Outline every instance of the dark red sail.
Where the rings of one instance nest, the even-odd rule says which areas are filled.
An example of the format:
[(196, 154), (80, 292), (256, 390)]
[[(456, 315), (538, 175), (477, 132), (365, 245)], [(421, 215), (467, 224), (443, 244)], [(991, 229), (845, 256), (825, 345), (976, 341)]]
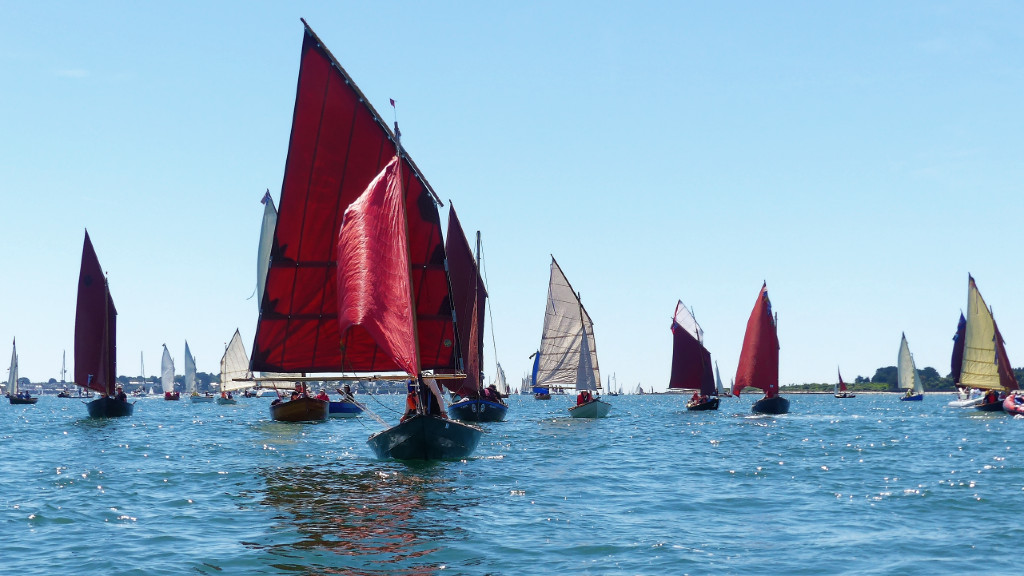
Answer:
[(465, 364), (464, 369), (466, 376), (465, 380), (443, 380), (444, 385), (453, 392), (464, 397), (478, 398), (481, 386), (480, 375), (483, 363), (482, 359), (484, 342), (485, 312), (487, 293), (471, 248), (453, 206), (449, 205), (448, 231), (446, 237), (446, 250), (461, 353)]
[(86, 230), (78, 286), (75, 331), (75, 355), (74, 384), (105, 394), (113, 395), (116, 385), (116, 311), (101, 267), (87, 231)]
[(841, 376), (841, 372), (837, 369), (839, 384), (839, 391), (841, 392), (845, 392), (847, 391), (847, 387)]
[(963, 362), (964, 350), (966, 339), (966, 320), (962, 312), (958, 322), (956, 334), (953, 339), (954, 343), (951, 359), (951, 377), (952, 381), (955, 385), (959, 385), (961, 371)]
[[(251, 360), (253, 370), (312, 373), (351, 371), (370, 372), (404, 370), (364, 331), (349, 331), (342, 342), (337, 318), (336, 239), (346, 209), (358, 198), (396, 153), (395, 137), (349, 76), (307, 25), (302, 46), (292, 127), (268, 272)], [(457, 356), (437, 198), (413, 162), (402, 150), (401, 171), (406, 208), (408, 240), (421, 369), (455, 368)]]
[(998, 367), (999, 382), (1003, 389), (1008, 391), (1017, 390), (1019, 386), (1006, 352), (1004, 342), (997, 324), (993, 317), (994, 336), (996, 352), (996, 360)]
[(669, 385), (669, 389), (688, 389), (699, 390), (703, 394), (709, 396), (718, 395), (711, 366), (710, 354), (701, 341), (702, 331), (689, 311), (680, 300), (677, 305), (671, 328), (673, 335), (673, 352)]
[(738, 396), (744, 387), (753, 387), (762, 389), (769, 398), (778, 396), (779, 346), (775, 319), (772, 314), (770, 302), (765, 283), (762, 287), (747, 324), (733, 389), (733, 393)]

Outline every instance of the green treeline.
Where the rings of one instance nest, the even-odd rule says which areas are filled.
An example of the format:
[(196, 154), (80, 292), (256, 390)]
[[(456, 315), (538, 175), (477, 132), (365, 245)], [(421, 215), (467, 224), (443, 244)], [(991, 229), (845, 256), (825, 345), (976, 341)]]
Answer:
[[(897, 366), (885, 366), (877, 369), (872, 377), (857, 376), (852, 382), (847, 382), (848, 389), (852, 391), (898, 391)], [(955, 386), (950, 373), (942, 377), (934, 367), (926, 367), (918, 370), (924, 389), (929, 392), (955, 391)], [(811, 383), (787, 385), (783, 387), (791, 390), (810, 391), (829, 391), (833, 389), (836, 383)], [(1014, 373), (1018, 383), (1024, 382), (1024, 368), (1014, 368)]]

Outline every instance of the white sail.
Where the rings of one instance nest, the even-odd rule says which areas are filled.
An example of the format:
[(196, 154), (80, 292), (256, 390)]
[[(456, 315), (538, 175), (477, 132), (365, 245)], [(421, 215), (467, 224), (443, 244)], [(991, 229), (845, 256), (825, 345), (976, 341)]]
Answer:
[(252, 385), (251, 376), (248, 370), (249, 361), (239, 331), (237, 329), (227, 346), (221, 360), (220, 389), (223, 392), (242, 389)]
[[(536, 381), (537, 386), (553, 388), (599, 389), (601, 383), (592, 321), (555, 260), (551, 259), (549, 287)], [(585, 350), (588, 357), (585, 362), (581, 357)], [(590, 372), (585, 377), (582, 372)]]
[(165, 344), (164, 346), (161, 366), (161, 379), (162, 389), (164, 393), (170, 392), (174, 392), (174, 380), (175, 370), (174, 363)]
[(16, 351), (16, 342), (12, 342), (12, 356), (9, 370), (8, 385), (7, 389), (10, 396), (15, 396), (19, 393), (18, 382), (18, 359)]
[(497, 369), (494, 383), (499, 393), (506, 396), (510, 393), (510, 389), (507, 383), (504, 371), (499, 363), (497, 363)]
[(196, 369), (194, 357), (191, 355), (187, 341), (185, 343), (185, 372), (184, 376), (185, 384), (185, 392), (188, 394), (193, 394), (197, 393), (196, 384)]
[(960, 385), (966, 388), (991, 389), (1003, 389), (1000, 380), (996, 349), (996, 328), (993, 316), (973, 280), (969, 279), (969, 283), (964, 352), (961, 366)]
[(257, 282), (258, 300), (257, 305), (262, 306), (264, 290), (269, 267), (270, 256), (278, 215), (275, 205), (268, 192), (264, 197), (264, 204), (265, 206), (261, 230), (258, 251)]
[(905, 389), (913, 389), (915, 395), (923, 393), (923, 387), (906, 338), (904, 333), (901, 342), (898, 361), (898, 379), (899, 387)]
[(719, 396), (724, 396), (728, 394), (728, 393), (724, 387), (722, 381), (720, 377), (719, 369), (716, 360), (715, 362), (715, 376), (717, 392)]

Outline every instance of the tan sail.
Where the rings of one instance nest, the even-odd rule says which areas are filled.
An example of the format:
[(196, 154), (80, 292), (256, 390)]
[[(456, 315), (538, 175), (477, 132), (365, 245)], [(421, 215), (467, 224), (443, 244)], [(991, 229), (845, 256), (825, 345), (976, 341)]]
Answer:
[[(973, 278), (969, 276), (967, 321), (964, 351), (960, 379), (960, 385), (968, 388), (1012, 390), (1018, 388), (1004, 350), (1002, 340), (992, 314), (980, 293)], [(1004, 359), (1003, 365), (997, 360), (1000, 356)]]

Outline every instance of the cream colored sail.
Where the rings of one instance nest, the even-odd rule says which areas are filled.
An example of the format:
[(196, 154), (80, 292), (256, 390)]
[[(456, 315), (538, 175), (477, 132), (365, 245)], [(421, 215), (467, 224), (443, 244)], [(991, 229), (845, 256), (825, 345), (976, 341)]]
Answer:
[(174, 377), (175, 369), (173, 361), (165, 344), (164, 346), (161, 366), (161, 380), (163, 393), (174, 392)]
[[(548, 293), (536, 381), (534, 385), (539, 387), (573, 389), (600, 389), (601, 383), (592, 321), (556, 261), (552, 258)], [(590, 372), (580, 382), (579, 374)], [(581, 357), (585, 350), (589, 357), (584, 361)]]
[(237, 329), (227, 346), (221, 360), (220, 389), (223, 392), (241, 389), (254, 385), (248, 370), (249, 361), (239, 331)]
[(923, 387), (905, 336), (903, 334), (901, 342), (898, 361), (898, 379), (899, 387), (905, 389), (913, 389), (915, 395), (923, 393)]
[(960, 380), (960, 385), (967, 388), (990, 389), (1003, 389), (1004, 387), (1000, 380), (999, 367), (997, 360), (997, 331), (994, 319), (990, 309), (985, 302), (973, 279), (969, 278), (965, 341)]
[(278, 215), (276, 208), (268, 190), (263, 200), (265, 206), (258, 249), (257, 278), (257, 287), (258, 297), (257, 306), (261, 306), (269, 267), (270, 256)]
[(185, 371), (184, 376), (186, 393), (195, 395), (197, 393), (196, 382), (196, 371), (195, 360), (190, 351), (187, 341), (185, 343)]
[(18, 359), (16, 351), (16, 343), (12, 343), (12, 356), (9, 371), (7, 392), (12, 397), (17, 396), (19, 392), (18, 383), (19, 374), (18, 373)]

